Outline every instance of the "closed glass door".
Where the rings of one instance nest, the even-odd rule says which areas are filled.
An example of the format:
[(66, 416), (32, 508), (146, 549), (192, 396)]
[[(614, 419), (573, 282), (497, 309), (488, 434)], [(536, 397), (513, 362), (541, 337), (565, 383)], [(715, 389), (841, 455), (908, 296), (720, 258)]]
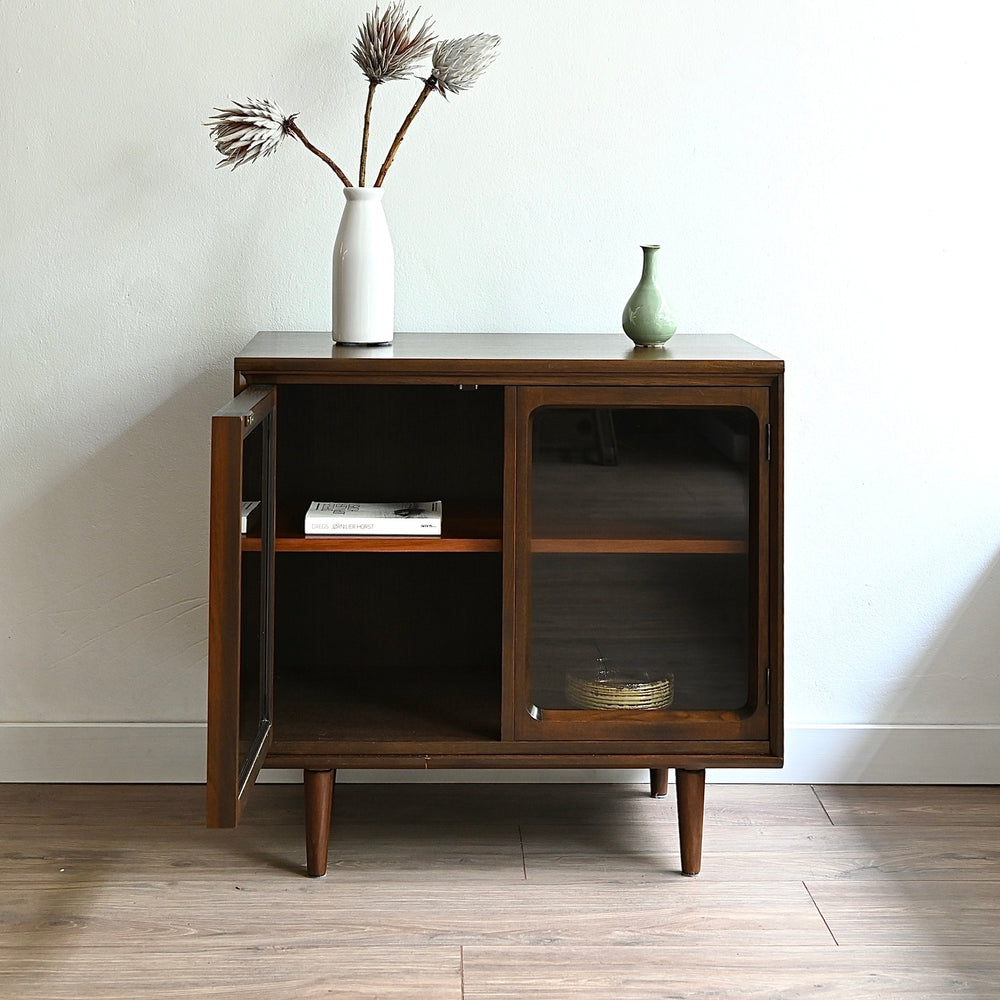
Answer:
[(521, 605), (518, 737), (540, 739), (689, 739), (751, 736), (766, 727), (766, 712), (760, 712), (764, 683), (761, 595), (763, 568), (759, 555), (765, 433), (765, 394), (749, 390), (634, 389), (524, 390), (528, 434), (521, 482), (527, 485), (520, 512), (526, 526), (519, 567), (528, 584)]

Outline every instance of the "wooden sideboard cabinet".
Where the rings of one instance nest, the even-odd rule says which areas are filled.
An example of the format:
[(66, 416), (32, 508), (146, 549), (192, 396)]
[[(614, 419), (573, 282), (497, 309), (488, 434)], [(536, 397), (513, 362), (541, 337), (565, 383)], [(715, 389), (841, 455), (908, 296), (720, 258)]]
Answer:
[[(260, 333), (235, 360), (235, 398), (212, 418), (207, 822), (212, 827), (236, 826), (261, 767), (304, 770), (307, 872), (325, 874), (334, 779), (337, 768), (649, 768), (652, 795), (666, 794), (668, 769), (675, 768), (682, 872), (700, 870), (705, 768), (782, 766), (782, 361), (732, 336), (677, 336), (663, 349), (637, 349), (619, 335), (398, 334), (391, 348), (335, 347), (326, 333)], [(442, 501), (441, 537), (306, 536), (303, 516), (311, 501)], [(242, 531), (241, 503), (260, 502)]]

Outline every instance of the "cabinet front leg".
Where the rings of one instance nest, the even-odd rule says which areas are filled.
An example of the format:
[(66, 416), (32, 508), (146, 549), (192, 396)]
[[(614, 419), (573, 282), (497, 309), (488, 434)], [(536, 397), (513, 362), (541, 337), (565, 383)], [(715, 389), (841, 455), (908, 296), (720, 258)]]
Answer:
[(691, 876), (699, 874), (701, 867), (704, 815), (705, 770), (688, 770), (676, 769), (677, 800), (682, 873)]
[(651, 797), (659, 798), (666, 797), (668, 790), (668, 784), (669, 768), (650, 768), (650, 791)]
[(310, 877), (320, 877), (325, 875), (327, 871), (329, 838), (335, 778), (335, 770), (304, 770), (304, 780), (306, 837), (307, 873)]

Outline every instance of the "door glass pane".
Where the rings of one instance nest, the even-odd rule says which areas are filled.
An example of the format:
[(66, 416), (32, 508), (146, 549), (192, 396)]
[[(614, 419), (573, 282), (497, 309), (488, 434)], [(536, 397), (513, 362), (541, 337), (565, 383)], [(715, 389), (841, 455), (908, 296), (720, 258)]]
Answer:
[(261, 741), (265, 736), (271, 715), (269, 679), (268, 675), (269, 645), (267, 604), (269, 593), (267, 552), (274, 540), (261, 538), (270, 524), (263, 508), (267, 476), (268, 437), (272, 427), (269, 414), (245, 438), (243, 444), (242, 515), (245, 519), (241, 557), (241, 626), (239, 690), (239, 740), (240, 786), (246, 781)]
[(643, 712), (669, 710), (738, 710), (748, 703), (750, 684), (750, 554), (748, 550), (754, 417), (746, 410), (711, 408), (542, 408), (535, 411), (532, 427), (530, 669), (533, 713), (574, 709)]
[(242, 573), (242, 583), (244, 598), (244, 609), (241, 622), (239, 745), (239, 757), (241, 764), (241, 784), (246, 776), (245, 771), (249, 766), (259, 738), (264, 711), (263, 696), (263, 662), (261, 646), (261, 570), (262, 562), (260, 552), (245, 552), (243, 556)]

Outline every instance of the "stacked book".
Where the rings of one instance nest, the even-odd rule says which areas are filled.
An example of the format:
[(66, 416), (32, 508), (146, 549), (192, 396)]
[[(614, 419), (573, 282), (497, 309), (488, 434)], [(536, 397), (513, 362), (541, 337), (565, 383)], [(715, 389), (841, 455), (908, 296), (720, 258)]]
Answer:
[(305, 515), (305, 534), (310, 535), (391, 535), (398, 536), (441, 535), (442, 506), (441, 501), (376, 503), (313, 501)]

